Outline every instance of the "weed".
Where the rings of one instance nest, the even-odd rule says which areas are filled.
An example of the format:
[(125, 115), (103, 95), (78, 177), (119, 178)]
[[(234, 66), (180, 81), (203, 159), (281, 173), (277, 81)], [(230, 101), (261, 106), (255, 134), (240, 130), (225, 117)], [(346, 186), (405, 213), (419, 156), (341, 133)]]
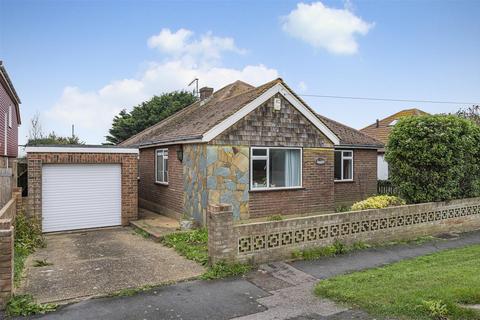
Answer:
[(208, 268), (206, 273), (203, 274), (200, 278), (204, 280), (209, 280), (241, 275), (248, 273), (252, 268), (252, 266), (248, 264), (220, 262)]
[(427, 311), (432, 318), (436, 320), (447, 320), (448, 318), (448, 309), (446, 304), (445, 304), (440, 300), (423, 300), (422, 305)]
[(37, 314), (46, 314), (44, 313), (55, 311), (58, 305), (52, 304), (37, 304), (31, 295), (16, 295), (11, 298), (7, 304), (6, 309), (7, 315), (12, 316), (27, 316)]
[(150, 234), (144, 230), (139, 228), (134, 228), (134, 233), (146, 239), (149, 238), (150, 238)]
[(34, 260), (33, 265), (35, 267), (41, 267), (50, 266), (54, 264), (50, 262), (45, 259), (41, 260)]
[(202, 228), (203, 229), (189, 230), (191, 231), (178, 232), (167, 235), (162, 239), (162, 243), (168, 246), (173, 248), (182, 255), (189, 259), (197, 262), (205, 266), (208, 262), (208, 248), (207, 244), (208, 240), (208, 234), (206, 229)]
[(268, 217), (267, 220), (268, 221), (281, 221), (283, 220), (283, 216), (281, 215), (272, 215)]

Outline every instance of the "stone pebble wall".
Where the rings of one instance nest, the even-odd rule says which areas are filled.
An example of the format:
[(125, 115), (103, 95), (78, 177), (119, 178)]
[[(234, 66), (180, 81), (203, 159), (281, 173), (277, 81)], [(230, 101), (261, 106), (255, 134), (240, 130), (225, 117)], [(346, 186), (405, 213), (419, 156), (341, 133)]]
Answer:
[(249, 148), (245, 146), (221, 146), (207, 145), (207, 181), (208, 199), (209, 203), (227, 203), (232, 205), (234, 219), (248, 219), (249, 215), (249, 210), (248, 206), (249, 200)]
[[(216, 223), (219, 228), (230, 228), (230, 230), (222, 230), (221, 235), (231, 235), (223, 239), (215, 239), (211, 241), (223, 249), (209, 248), (209, 253), (217, 255), (209, 259), (216, 261), (222, 260), (261, 263), (291, 258), (292, 252), (306, 248), (326, 246), (338, 240), (348, 244), (360, 241), (371, 243), (381, 243), (387, 241), (411, 239), (421, 236), (434, 235), (449, 232), (464, 232), (480, 229), (480, 198), (472, 198), (443, 202), (429, 203), (388, 208), (382, 209), (320, 215), (270, 222), (262, 222), (238, 225), (225, 224), (225, 227)], [(209, 214), (210, 219), (217, 219), (216, 215)], [(229, 218), (233, 220), (232, 213)]]
[(184, 213), (187, 217), (192, 218), (199, 223), (205, 224), (208, 195), (206, 187), (206, 182), (207, 154), (206, 145), (202, 144), (194, 144), (190, 145), (185, 145), (183, 152), (183, 162), (184, 206)]

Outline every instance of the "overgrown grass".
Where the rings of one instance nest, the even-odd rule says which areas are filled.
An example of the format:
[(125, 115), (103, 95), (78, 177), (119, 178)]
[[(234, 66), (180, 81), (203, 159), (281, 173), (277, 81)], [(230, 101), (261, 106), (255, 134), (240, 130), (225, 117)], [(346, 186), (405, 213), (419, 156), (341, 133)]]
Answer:
[(46, 314), (44, 313), (55, 311), (58, 305), (52, 304), (40, 304), (36, 303), (31, 295), (15, 295), (8, 302), (6, 307), (6, 311), (8, 316), (27, 316), (37, 314)]
[(272, 215), (268, 217), (267, 220), (268, 221), (281, 221), (283, 220), (283, 216), (281, 215)]
[(248, 264), (234, 263), (230, 263), (220, 262), (208, 268), (207, 272), (204, 273), (200, 278), (204, 280), (209, 280), (229, 277), (242, 275), (247, 273), (252, 270), (252, 266)]
[(475, 245), (464, 248), (449, 250), (413, 259), (403, 261), (384, 267), (340, 276), (319, 282), (314, 291), (317, 295), (360, 307), (374, 316), (397, 317), (403, 319), (437, 319), (463, 320), (480, 319), (480, 312), (462, 307), (463, 304), (480, 304), (480, 278), (479, 274), (480, 258), (480, 245)]
[(314, 260), (323, 257), (335, 256), (347, 253), (353, 251), (365, 249), (371, 246), (363, 242), (356, 242), (351, 245), (346, 245), (340, 241), (336, 240), (333, 244), (329, 246), (309, 248), (307, 249), (297, 250), (292, 253), (292, 258), (297, 259), (310, 260)]
[(150, 238), (150, 234), (144, 230), (136, 227), (134, 229), (134, 234), (138, 235), (146, 239)]
[[(195, 261), (205, 266), (208, 266), (208, 233), (206, 229), (198, 229), (196, 230), (186, 231), (169, 234), (163, 238), (162, 242), (166, 245), (173, 248), (188, 259)], [(247, 264), (221, 262), (208, 267), (207, 271), (200, 277), (201, 279), (208, 280), (241, 275), (250, 271), (252, 267)]]
[(22, 211), (16, 217), (15, 221), (14, 250), (14, 281), (15, 285), (19, 284), (21, 280), (26, 258), (38, 248), (46, 245), (41, 230), (41, 224), (39, 220), (34, 217), (28, 219)]
[(199, 263), (203, 265), (207, 265), (208, 261), (208, 234), (206, 228), (201, 228), (203, 229), (199, 229), (182, 232), (178, 232), (167, 235), (163, 238), (162, 243), (168, 246), (173, 248), (182, 255), (189, 259)]

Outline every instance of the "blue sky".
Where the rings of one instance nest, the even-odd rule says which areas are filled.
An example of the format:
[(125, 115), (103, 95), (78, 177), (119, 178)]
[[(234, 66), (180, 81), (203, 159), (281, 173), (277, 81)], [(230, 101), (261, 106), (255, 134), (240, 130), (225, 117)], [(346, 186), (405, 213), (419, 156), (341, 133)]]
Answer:
[[(162, 92), (184, 88), (194, 76), (200, 77), (200, 85), (219, 87), (238, 78), (259, 84), (280, 75), (299, 94), (309, 94), (480, 102), (480, 19), (480, 1), (331, 1), (313, 2), (283, 1), (93, 1), (44, 1), (0, 0), (0, 54), (22, 100), (21, 106), (23, 122), (20, 133), (20, 143), (25, 142), (31, 117), (36, 111), (40, 113), (44, 131), (54, 130), (59, 134), (68, 135), (73, 122), (79, 136), (89, 143), (101, 143), (115, 113)], [(417, 107), (429, 112), (454, 112), (462, 105), (363, 101), (305, 97), (306, 101), (319, 113), (357, 128), (363, 127), (385, 116), (405, 108)]]

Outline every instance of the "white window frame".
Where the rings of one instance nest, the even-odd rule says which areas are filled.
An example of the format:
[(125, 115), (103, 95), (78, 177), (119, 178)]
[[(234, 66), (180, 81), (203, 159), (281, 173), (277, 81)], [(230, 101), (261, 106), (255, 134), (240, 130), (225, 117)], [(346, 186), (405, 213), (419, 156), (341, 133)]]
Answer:
[(12, 105), (9, 105), (8, 112), (8, 124), (9, 128), (12, 128)]
[(158, 161), (159, 155), (158, 157), (158, 152), (161, 151), (163, 152), (162, 158), (163, 164), (163, 168), (165, 168), (165, 164), (166, 162), (168, 167), (168, 148), (161, 148), (155, 150), (155, 183), (164, 185), (168, 185), (168, 168), (167, 171), (167, 177), (164, 176), (165, 171), (166, 170), (162, 171), (162, 176), (163, 174), (162, 180), (159, 180), (157, 167), (158, 165)]
[[(259, 191), (276, 190), (280, 190), (299, 189), (303, 188), (303, 149), (298, 147), (251, 147), (250, 150), (250, 191)], [(270, 162), (269, 157), (271, 149), (277, 149), (300, 150), (300, 186), (282, 187), (269, 187), (270, 183), (270, 176), (269, 172), (270, 168)], [(266, 160), (266, 176), (267, 180), (266, 187), (253, 187), (253, 160)], [(266, 156), (253, 156), (253, 150), (259, 150), (257, 149), (266, 150)]]
[[(341, 179), (336, 179), (333, 181), (338, 182), (350, 182), (354, 181), (354, 154), (353, 150), (345, 150), (341, 149), (343, 150), (334, 150), (335, 153), (340, 152), (341, 154)], [(351, 173), (352, 171), (352, 178), (350, 179), (346, 179), (342, 178), (344, 177), (344, 159), (351, 160), (351, 164), (352, 168)], [(345, 151), (346, 152), (351, 152), (351, 156), (344, 156)], [(334, 171), (335, 169), (335, 164), (334, 166)]]

